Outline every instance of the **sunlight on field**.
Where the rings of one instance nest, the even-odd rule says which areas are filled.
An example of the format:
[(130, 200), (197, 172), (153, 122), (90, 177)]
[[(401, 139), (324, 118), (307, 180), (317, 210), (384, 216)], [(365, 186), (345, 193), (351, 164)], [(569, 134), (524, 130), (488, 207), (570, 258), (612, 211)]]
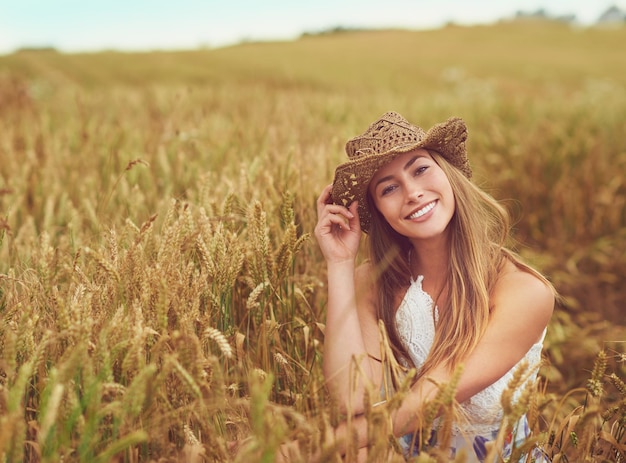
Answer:
[[(52, 52), (25, 52), (0, 57), (0, 461), (271, 461), (279, 443), (289, 438), (302, 442), (302, 461), (317, 450), (332, 460), (333, 448), (320, 448), (319, 431), (337, 423), (338, 412), (325, 393), (320, 360), (324, 345), (325, 267), (311, 234), (315, 223), (315, 199), (344, 157), (343, 144), (383, 112), (393, 109), (426, 127), (453, 115), (464, 117), (469, 127), (469, 154), (477, 182), (506, 204), (514, 214), (517, 250), (552, 279), (564, 299), (548, 330), (541, 388), (529, 398), (534, 439), (557, 461), (625, 461), (626, 433), (625, 341), (626, 257), (626, 62), (623, 58), (626, 29), (571, 29), (565, 26), (531, 22), (419, 32), (386, 31), (325, 34), (284, 43), (251, 43), (220, 49), (172, 53), (63, 55)], [(372, 446), (372, 454), (403, 462), (384, 434)], [(387, 419), (372, 412), (372, 424)]]

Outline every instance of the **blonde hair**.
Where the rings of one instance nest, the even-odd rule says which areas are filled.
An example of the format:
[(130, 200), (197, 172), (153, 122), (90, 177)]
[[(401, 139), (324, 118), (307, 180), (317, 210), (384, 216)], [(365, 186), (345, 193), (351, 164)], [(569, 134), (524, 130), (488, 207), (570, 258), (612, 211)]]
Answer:
[[(479, 188), (435, 151), (428, 151), (446, 175), (454, 192), (456, 207), (449, 225), (449, 256), (446, 283), (449, 296), (443, 307), (439, 307), (439, 316), (432, 347), (417, 377), (425, 375), (436, 365), (444, 364), (452, 369), (459, 365), (474, 348), (487, 327), (491, 311), (490, 296), (505, 262), (510, 261), (519, 268), (534, 275), (550, 287), (550, 283), (538, 272), (522, 261), (519, 256), (506, 247), (510, 238), (510, 218), (508, 212), (491, 196)], [(395, 322), (395, 314), (399, 301), (398, 297), (409, 286), (411, 274), (409, 256), (411, 245), (407, 238), (395, 232), (374, 206), (372, 198), (368, 196), (367, 200), (372, 216), (369, 237), (370, 258), (375, 269), (379, 295), (378, 316), (384, 322), (393, 350), (397, 357), (410, 361), (409, 356), (399, 337)]]

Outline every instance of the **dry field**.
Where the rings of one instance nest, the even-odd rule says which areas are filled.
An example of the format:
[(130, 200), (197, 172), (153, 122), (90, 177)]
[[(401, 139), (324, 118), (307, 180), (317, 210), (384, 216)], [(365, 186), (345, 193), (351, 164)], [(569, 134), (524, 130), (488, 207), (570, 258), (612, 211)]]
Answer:
[[(0, 462), (127, 462), (168, 461), (271, 462), (281, 441), (300, 440), (302, 462), (313, 452), (321, 452), (325, 461), (337, 461), (332, 448), (320, 447), (319, 432), (336, 424), (340, 416), (324, 391), (320, 361), (324, 347), (325, 267), (311, 235), (315, 222), (314, 200), (344, 156), (343, 143), (384, 112), (392, 109), (427, 127), (454, 114), (465, 118), (470, 129), (469, 150), (476, 181), (507, 205), (515, 216), (516, 249), (548, 275), (564, 298), (549, 327), (540, 384), (536, 392), (525, 395), (534, 436), (526, 445), (539, 444), (557, 462), (626, 462), (626, 283), (626, 29), (574, 29), (558, 24), (524, 22), (472, 28), (450, 27), (434, 31), (378, 31), (323, 34), (288, 43), (249, 43), (223, 49), (129, 54), (110, 52), (68, 55), (51, 52), (22, 52), (0, 57)], [(384, 412), (370, 411), (373, 461), (404, 461), (387, 437)], [(446, 462), (432, 449), (415, 461)], [(507, 407), (507, 421), (514, 419), (520, 407)]]

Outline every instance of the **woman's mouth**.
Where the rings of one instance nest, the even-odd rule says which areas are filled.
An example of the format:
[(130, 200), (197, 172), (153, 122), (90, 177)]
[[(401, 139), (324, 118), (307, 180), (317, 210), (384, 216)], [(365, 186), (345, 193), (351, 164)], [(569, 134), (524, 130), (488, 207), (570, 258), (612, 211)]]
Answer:
[(407, 217), (407, 219), (411, 220), (412, 219), (416, 219), (424, 215), (430, 211), (435, 207), (436, 203), (436, 201), (432, 201), (423, 207), (414, 212)]

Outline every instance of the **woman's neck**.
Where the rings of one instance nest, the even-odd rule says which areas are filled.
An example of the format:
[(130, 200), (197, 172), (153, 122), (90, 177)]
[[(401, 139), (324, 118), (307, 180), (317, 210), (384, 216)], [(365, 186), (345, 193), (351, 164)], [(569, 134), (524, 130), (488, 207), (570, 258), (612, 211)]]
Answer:
[(412, 277), (415, 278), (419, 275), (424, 276), (423, 286), (425, 291), (435, 297), (442, 292), (446, 284), (449, 268), (449, 260), (450, 256), (449, 247), (443, 239), (438, 242), (422, 242), (414, 243), (410, 251), (409, 264), (411, 269)]

